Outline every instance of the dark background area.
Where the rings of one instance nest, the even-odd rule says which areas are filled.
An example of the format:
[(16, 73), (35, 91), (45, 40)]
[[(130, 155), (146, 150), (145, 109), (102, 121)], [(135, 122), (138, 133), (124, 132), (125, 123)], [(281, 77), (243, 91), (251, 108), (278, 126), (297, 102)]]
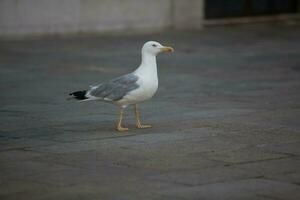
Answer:
[(296, 13), (298, 9), (298, 0), (225, 0), (227, 1), (221, 0), (210, 0), (205, 2), (205, 17), (208, 19), (220, 18), (229, 17), (253, 16), (264, 15), (269, 15), (287, 13)]

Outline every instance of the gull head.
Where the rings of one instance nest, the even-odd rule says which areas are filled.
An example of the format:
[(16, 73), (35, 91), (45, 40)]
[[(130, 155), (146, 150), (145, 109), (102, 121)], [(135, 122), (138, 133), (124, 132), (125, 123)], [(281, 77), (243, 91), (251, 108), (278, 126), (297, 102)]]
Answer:
[(175, 50), (172, 47), (164, 46), (159, 43), (160, 42), (153, 41), (149, 41), (145, 43), (142, 48), (142, 52), (144, 55), (144, 53), (156, 56), (158, 54), (162, 52), (172, 52)]

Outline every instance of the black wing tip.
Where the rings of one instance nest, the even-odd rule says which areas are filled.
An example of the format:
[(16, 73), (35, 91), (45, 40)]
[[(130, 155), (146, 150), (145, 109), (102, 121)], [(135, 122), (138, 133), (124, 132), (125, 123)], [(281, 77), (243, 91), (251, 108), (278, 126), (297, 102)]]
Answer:
[(85, 96), (87, 91), (85, 90), (83, 91), (78, 91), (70, 93), (69, 95), (78, 100), (82, 100), (89, 99)]

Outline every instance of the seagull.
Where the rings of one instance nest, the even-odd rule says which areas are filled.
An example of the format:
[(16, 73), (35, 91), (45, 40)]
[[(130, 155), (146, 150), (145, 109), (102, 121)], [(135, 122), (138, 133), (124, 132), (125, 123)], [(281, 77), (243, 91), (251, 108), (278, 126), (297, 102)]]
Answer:
[(128, 131), (129, 129), (122, 126), (123, 114), (125, 108), (131, 105), (134, 105), (134, 110), (136, 121), (136, 128), (151, 128), (151, 125), (142, 125), (140, 118), (140, 113), (137, 104), (146, 100), (150, 99), (156, 92), (158, 88), (158, 83), (157, 68), (156, 57), (159, 53), (164, 52), (173, 52), (174, 50), (172, 47), (164, 46), (158, 42), (154, 41), (147, 41), (143, 46), (141, 50), (141, 63), (138, 68), (134, 71), (130, 73), (111, 80), (107, 82), (96, 85), (92, 85), (89, 89), (80, 91), (76, 91), (69, 94), (71, 98), (75, 99), (79, 101), (90, 101), (92, 100), (108, 102), (118, 106), (119, 110), (119, 117), (117, 125), (117, 131)]

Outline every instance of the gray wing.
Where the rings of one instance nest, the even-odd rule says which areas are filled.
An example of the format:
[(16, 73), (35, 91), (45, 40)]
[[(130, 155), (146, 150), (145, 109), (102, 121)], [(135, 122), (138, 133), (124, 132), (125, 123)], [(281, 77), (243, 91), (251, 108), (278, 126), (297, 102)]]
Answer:
[(123, 98), (126, 94), (135, 89), (139, 87), (137, 83), (138, 78), (139, 77), (133, 74), (128, 74), (123, 76), (122, 76), (112, 80), (106, 83), (100, 84), (96, 86), (93, 86), (88, 92), (90, 95), (96, 97), (113, 101), (117, 101)]

